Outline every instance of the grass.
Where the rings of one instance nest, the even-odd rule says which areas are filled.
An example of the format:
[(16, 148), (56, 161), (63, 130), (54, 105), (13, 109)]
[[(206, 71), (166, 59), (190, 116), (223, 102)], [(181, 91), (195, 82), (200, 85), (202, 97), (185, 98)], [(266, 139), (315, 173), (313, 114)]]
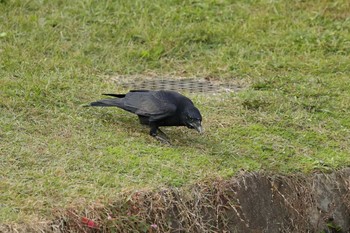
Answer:
[[(249, 171), (264, 170), (283, 173), (329, 171), (349, 166), (350, 138), (350, 86), (348, 81), (350, 73), (350, 3), (344, 0), (324, 1), (224, 1), (107, 1), (29, 1), (1, 0), (0, 5), (0, 85), (0, 176), (0, 221), (4, 224), (33, 223), (50, 220), (56, 211), (71, 207), (78, 208), (112, 200), (121, 192), (136, 189), (151, 189), (169, 185), (180, 186), (216, 176), (227, 177), (234, 175), (241, 169)], [(223, 81), (238, 79), (251, 85), (241, 93), (191, 96), (203, 115), (206, 132), (202, 137), (187, 129), (165, 129), (175, 145), (171, 147), (162, 145), (148, 136), (148, 128), (141, 127), (134, 116), (117, 109), (85, 109), (81, 105), (100, 98), (100, 93), (119, 91), (109, 78), (117, 74), (156, 74), (165, 77), (169, 75), (209, 77)]]

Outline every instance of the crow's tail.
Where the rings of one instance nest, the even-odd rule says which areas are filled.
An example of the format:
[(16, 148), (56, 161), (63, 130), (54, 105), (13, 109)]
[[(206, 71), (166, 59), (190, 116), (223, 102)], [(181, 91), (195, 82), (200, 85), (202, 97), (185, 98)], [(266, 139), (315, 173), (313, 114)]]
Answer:
[(103, 95), (116, 97), (120, 98), (124, 98), (126, 94), (103, 94)]
[(89, 107), (91, 106), (96, 107), (94, 106), (99, 107), (121, 107), (123, 104), (121, 100), (117, 98), (112, 98), (110, 99), (105, 99), (99, 100), (95, 102), (90, 103), (89, 105), (85, 105), (85, 107)]

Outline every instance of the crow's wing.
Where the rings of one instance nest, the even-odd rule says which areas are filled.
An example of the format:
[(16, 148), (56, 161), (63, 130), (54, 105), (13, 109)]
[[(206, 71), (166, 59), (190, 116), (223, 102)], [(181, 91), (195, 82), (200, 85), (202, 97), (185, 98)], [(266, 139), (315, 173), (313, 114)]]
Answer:
[(164, 92), (151, 91), (147, 92), (143, 91), (139, 92), (135, 91), (134, 92), (130, 92), (126, 94), (125, 98), (123, 100), (124, 106), (123, 106), (125, 110), (133, 112), (138, 115), (150, 117), (149, 121), (156, 121), (165, 118), (174, 114), (177, 108), (173, 98), (168, 93)]

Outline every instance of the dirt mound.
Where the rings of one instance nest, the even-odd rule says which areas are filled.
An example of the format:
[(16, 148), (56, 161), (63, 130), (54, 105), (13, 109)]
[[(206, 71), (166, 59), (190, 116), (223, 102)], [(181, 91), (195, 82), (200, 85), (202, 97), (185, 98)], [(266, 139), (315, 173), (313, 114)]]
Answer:
[[(127, 195), (122, 196), (118, 202), (102, 207), (95, 207), (80, 213), (73, 210), (68, 210), (45, 231), (55, 232), (246, 232), (350, 232), (350, 169), (345, 169), (331, 174), (295, 175), (286, 176), (263, 173), (245, 173), (228, 180), (214, 180), (181, 189), (170, 188), (155, 192), (146, 192), (140, 191)], [(6, 228), (9, 232), (12, 228)]]

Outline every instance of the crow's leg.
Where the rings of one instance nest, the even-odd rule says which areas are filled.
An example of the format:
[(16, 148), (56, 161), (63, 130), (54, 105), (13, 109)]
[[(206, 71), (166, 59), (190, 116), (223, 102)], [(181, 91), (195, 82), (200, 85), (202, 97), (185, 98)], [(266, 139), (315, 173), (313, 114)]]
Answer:
[(140, 123), (143, 125), (149, 125), (149, 117), (142, 116), (138, 115)]
[(151, 124), (150, 127), (151, 127), (150, 134), (153, 138), (154, 137), (161, 142), (166, 144), (171, 145), (171, 144), (168, 137), (167, 138), (166, 134), (159, 129), (158, 126)]

